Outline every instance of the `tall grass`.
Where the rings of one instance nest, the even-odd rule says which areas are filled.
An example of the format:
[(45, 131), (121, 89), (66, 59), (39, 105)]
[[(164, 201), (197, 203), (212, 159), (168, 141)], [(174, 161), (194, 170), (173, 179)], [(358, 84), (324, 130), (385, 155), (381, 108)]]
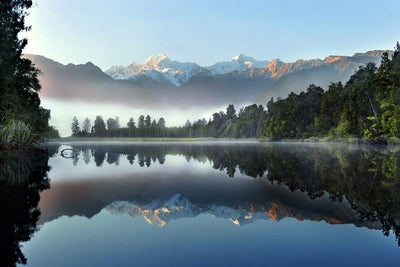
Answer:
[(0, 147), (8, 149), (14, 149), (23, 150), (28, 149), (38, 143), (40, 139), (39, 135), (35, 134), (30, 126), (21, 121), (15, 120), (11, 120), (4, 126), (0, 126)]

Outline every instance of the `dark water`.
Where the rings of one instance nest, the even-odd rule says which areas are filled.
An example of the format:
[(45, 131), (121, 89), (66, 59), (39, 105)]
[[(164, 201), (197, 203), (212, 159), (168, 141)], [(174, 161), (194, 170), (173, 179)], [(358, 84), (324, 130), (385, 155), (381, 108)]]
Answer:
[[(400, 232), (400, 150), (393, 148), (380, 148), (333, 145), (298, 144), (224, 143), (80, 143), (48, 144), (48, 153), (2, 161), (0, 166), (1, 230), (1, 256), (4, 266), (27, 262), (29, 266), (205, 266), (211, 265), (258, 266), (399, 266), (400, 250), (398, 243)], [(65, 148), (72, 148), (62, 157), (59, 152)]]

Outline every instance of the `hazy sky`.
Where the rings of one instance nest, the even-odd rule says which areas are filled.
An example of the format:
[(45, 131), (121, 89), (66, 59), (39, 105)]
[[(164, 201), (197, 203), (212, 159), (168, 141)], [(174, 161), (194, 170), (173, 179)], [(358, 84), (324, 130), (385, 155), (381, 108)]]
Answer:
[(183, 61), (193, 61), (203, 65), (209, 65), (216, 61), (229, 59), (240, 52), (258, 59), (266, 59), (279, 58), (285, 61), (291, 61), (301, 58), (321, 58), (333, 54), (350, 55), (354, 53), (375, 49), (392, 49), (396, 41), (400, 39), (400, 1), (340, 0), (331, 1), (311, 0), (294, 1), (278, 0), (249, 1), (217, 0), (182, 1), (174, 0), (161, 1), (141, 0), (95, 0), (37, 0), (28, 20), (33, 30), (28, 34), (29, 44), (24, 52), (43, 55), (63, 63), (84, 63), (90, 60), (104, 70), (112, 65), (119, 64), (126, 65), (134, 61), (142, 63), (151, 55), (165, 53), (172, 59)]

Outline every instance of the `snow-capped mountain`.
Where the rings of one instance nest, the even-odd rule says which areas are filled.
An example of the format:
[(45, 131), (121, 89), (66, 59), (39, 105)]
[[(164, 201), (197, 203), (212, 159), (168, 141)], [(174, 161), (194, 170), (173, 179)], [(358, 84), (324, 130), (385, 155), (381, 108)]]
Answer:
[(230, 61), (226, 61), (218, 62), (206, 68), (207, 69), (213, 74), (225, 74), (234, 71), (240, 71), (238, 72), (244, 71), (248, 69), (255, 68), (265, 68), (265, 66), (270, 62), (266, 60), (264, 61), (255, 60), (254, 58), (241, 54), (236, 55), (238, 56), (233, 57)]
[(142, 216), (149, 224), (156, 225), (163, 227), (168, 223), (174, 219), (195, 217), (201, 214), (208, 214), (218, 218), (228, 220), (239, 226), (248, 224), (260, 219), (263, 220), (270, 220), (279, 221), (288, 217), (295, 218), (299, 220), (307, 219), (317, 221), (324, 221), (331, 224), (348, 223), (357, 220), (357, 216), (353, 213), (338, 213), (334, 215), (337, 217), (330, 217), (318, 212), (303, 211), (292, 207), (286, 206), (279, 202), (268, 202), (263, 204), (255, 205), (251, 203), (247, 203), (243, 206), (238, 206), (232, 207), (223, 205), (213, 204), (202, 206), (194, 204), (188, 199), (180, 194), (176, 194), (170, 198), (164, 199), (156, 199), (149, 203), (145, 204), (140, 204), (135, 202), (125, 201), (115, 201), (104, 208), (112, 214), (126, 214), (132, 217)]
[(125, 67), (120, 65), (112, 67), (105, 72), (115, 79), (121, 79), (138, 80), (140, 76), (137, 75), (145, 75), (157, 81), (162, 82), (167, 80), (176, 86), (179, 86), (185, 83), (196, 74), (200, 72), (206, 72), (212, 75), (219, 75), (229, 73), (235, 71), (241, 72), (249, 69), (258, 68), (265, 68), (269, 61), (260, 61), (248, 56), (241, 54), (234, 57), (229, 61), (218, 62), (208, 67), (201, 67), (195, 63), (174, 61), (169, 59), (165, 54), (158, 54), (160, 55), (152, 56), (149, 58), (141, 65), (134, 62)]
[(269, 215), (264, 211), (257, 211), (251, 212), (248, 208), (240, 207), (235, 208), (218, 205), (212, 205), (204, 207), (200, 207), (192, 203), (186, 198), (179, 194), (178, 194), (169, 199), (163, 200), (155, 200), (145, 205), (141, 205), (137, 203), (125, 201), (116, 201), (104, 208), (113, 214), (127, 214), (132, 217), (143, 216), (149, 224), (156, 225), (163, 227), (169, 222), (175, 219), (196, 217), (201, 214), (209, 214), (217, 218), (226, 219), (239, 226), (253, 222), (258, 219), (276, 219), (273, 215)]
[(195, 63), (188, 62), (184, 63), (172, 60), (163, 54), (150, 57), (144, 64), (132, 63), (127, 66), (113, 66), (105, 73), (92, 63), (74, 65), (70, 64), (64, 65), (42, 56), (32, 55), (25, 55), (43, 72), (39, 77), (42, 87), (41, 96), (55, 98), (120, 103), (130, 105), (161, 108), (170, 107), (185, 108), (197, 106), (207, 108), (230, 104), (239, 105), (250, 103), (264, 104), (272, 98), (285, 97), (291, 92), (298, 93), (305, 90), (311, 83), (326, 89), (331, 82), (346, 82), (353, 73), (361, 66), (369, 62), (379, 64), (383, 53), (392, 51), (375, 50), (364, 53), (358, 53), (351, 56), (329, 56), (322, 59), (298, 60), (294, 62), (286, 63), (278, 59), (260, 61), (241, 54), (227, 61), (218, 62), (210, 66), (200, 66)]
[(120, 66), (113, 66), (105, 72), (115, 79), (125, 79), (136, 80), (140, 75), (144, 75), (149, 77), (157, 81), (162, 82), (167, 80), (176, 86), (180, 86), (181, 84), (185, 83), (197, 72), (202, 68), (194, 63), (183, 62), (173, 61), (168, 58), (165, 54), (158, 54), (160, 55), (150, 57), (141, 65), (134, 62), (126, 67)]
[[(129, 80), (133, 80), (141, 83), (150, 80), (163, 84), (171, 84), (178, 87), (190, 82), (191, 78), (202, 77), (219, 77), (226, 80), (235, 77), (239, 77), (252, 80), (258, 79), (275, 81), (292, 73), (324, 67), (332, 67), (337, 71), (339, 75), (343, 74), (343, 77), (347, 77), (352, 73), (357, 70), (359, 66), (368, 62), (378, 63), (383, 52), (377, 50), (364, 53), (357, 53), (352, 56), (329, 56), (324, 59), (314, 59), (306, 60), (300, 59), (294, 62), (286, 63), (279, 59), (267, 60), (257, 60), (249, 56), (239, 54), (228, 61), (217, 62), (209, 66), (200, 66), (195, 63), (185, 62), (180, 62), (169, 59), (165, 54), (160, 54), (149, 58), (141, 65), (134, 62), (125, 67), (123, 66), (113, 66), (105, 72), (114, 79)], [(333, 79), (331, 82), (338, 79)]]

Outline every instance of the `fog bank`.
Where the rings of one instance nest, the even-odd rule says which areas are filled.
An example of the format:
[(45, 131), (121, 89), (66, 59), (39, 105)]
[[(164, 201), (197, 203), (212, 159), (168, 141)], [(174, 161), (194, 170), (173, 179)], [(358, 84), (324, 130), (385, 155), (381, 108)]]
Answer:
[[(140, 115), (145, 115), (149, 114), (151, 118), (157, 120), (162, 116), (166, 121), (166, 125), (167, 127), (184, 125), (188, 118), (191, 122), (204, 118), (207, 120), (211, 117), (214, 112), (225, 111), (227, 106), (227, 105), (216, 106), (211, 108), (201, 108), (197, 107), (182, 109), (178, 108), (160, 109), (148, 109), (131, 107), (124, 105), (105, 103), (90, 103), (82, 101), (60, 100), (46, 98), (42, 98), (42, 105), (43, 107), (51, 110), (51, 114), (50, 125), (55, 126), (59, 131), (62, 137), (71, 136), (71, 125), (72, 119), (75, 115), (81, 124), (87, 116), (91, 120), (92, 126), (96, 116), (101, 115), (105, 121), (109, 118), (119, 117), (121, 127), (125, 127), (130, 117), (134, 118), (136, 125)], [(239, 106), (235, 108), (239, 111)]]

